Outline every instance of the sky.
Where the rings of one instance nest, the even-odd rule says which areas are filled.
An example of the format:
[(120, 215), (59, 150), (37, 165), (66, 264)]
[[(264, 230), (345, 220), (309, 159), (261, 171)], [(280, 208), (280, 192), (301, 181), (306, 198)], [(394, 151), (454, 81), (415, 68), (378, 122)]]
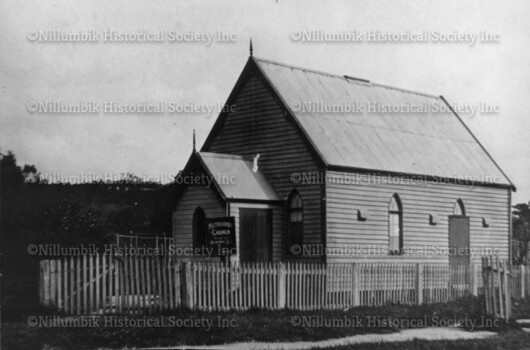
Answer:
[[(516, 186), (513, 203), (528, 202), (530, 198), (530, 119), (527, 115), (530, 105), (530, 1), (455, 1), (361, 1), (267, 0), (179, 1), (5, 0), (0, 3), (0, 152), (14, 151), (19, 164), (33, 164), (50, 181), (69, 178), (75, 181), (118, 178), (128, 171), (145, 179), (166, 182), (184, 166), (192, 151), (192, 131), (196, 130), (198, 147), (202, 144), (218, 116), (219, 106), (225, 102), (248, 58), (250, 37), (253, 42), (255, 56), (330, 73), (360, 77), (375, 82), (445, 97), (450, 103), (462, 109), (460, 116)], [(303, 40), (309, 36), (337, 34), (346, 37), (346, 33), (357, 33), (357, 40), (329, 41)], [(82, 106), (95, 109), (93, 113), (73, 113), (50, 111), (55, 107)], [(401, 40), (383, 41), (368, 40), (368, 33), (398, 34)], [(132, 111), (143, 107), (164, 107), (163, 113)], [(93, 41), (68, 41), (75, 33)], [(427, 40), (420, 41), (409, 38), (423, 34)], [(114, 112), (118, 105), (126, 112)]]

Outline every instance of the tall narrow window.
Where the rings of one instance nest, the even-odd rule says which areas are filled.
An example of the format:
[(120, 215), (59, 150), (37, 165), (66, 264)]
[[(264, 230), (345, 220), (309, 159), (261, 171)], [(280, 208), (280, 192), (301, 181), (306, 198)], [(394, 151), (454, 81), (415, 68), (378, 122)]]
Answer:
[(403, 236), (402, 213), (402, 207), (401, 202), (397, 194), (394, 194), (390, 200), (389, 209), (389, 250), (391, 254), (401, 254), (403, 246)]
[(193, 217), (193, 248), (200, 248), (206, 245), (206, 216), (202, 208), (200, 206), (196, 208)]
[(294, 191), (290, 196), (290, 200), (288, 206), (288, 234), (287, 249), (289, 253), (293, 253), (293, 246), (297, 245), (301, 246), (303, 243), (303, 206), (302, 199), (298, 192)]
[(462, 200), (460, 199), (458, 199), (455, 203), (453, 211), (453, 215), (458, 216), (466, 216), (464, 204)]

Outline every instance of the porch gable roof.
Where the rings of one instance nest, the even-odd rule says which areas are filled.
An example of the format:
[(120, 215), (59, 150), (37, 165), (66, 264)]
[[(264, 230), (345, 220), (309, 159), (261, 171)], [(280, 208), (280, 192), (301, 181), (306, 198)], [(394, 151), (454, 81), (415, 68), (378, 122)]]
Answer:
[(195, 154), (223, 198), (229, 201), (240, 200), (263, 201), (280, 201), (279, 197), (263, 173), (259, 171), (259, 166), (256, 172), (253, 168), (253, 161), (244, 157), (237, 155), (216, 153), (204, 152), (196, 152)]

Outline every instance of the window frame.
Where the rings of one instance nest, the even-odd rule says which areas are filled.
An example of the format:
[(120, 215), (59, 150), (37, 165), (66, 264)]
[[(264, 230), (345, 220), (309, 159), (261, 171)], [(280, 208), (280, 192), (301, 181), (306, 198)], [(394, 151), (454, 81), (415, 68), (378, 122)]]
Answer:
[[(197, 206), (194, 212), (192, 220), (192, 241), (193, 249), (201, 248), (201, 249), (206, 246), (206, 232), (207, 234), (206, 225), (206, 214), (204, 210), (201, 206)], [(198, 222), (201, 219), (202, 223)], [(203, 227), (197, 227), (201, 225)]]
[[(465, 206), (463, 201), (460, 198), (455, 201), (453, 209), (453, 216), (460, 216), (464, 217), (467, 216)], [(457, 212), (457, 207), (459, 212), (458, 214)]]
[[(292, 247), (295, 245), (299, 245), (300, 251), (301, 253), (304, 239), (304, 209), (303, 198), (297, 190), (293, 190), (289, 196), (287, 203), (287, 242), (286, 247), (288, 255), (299, 255), (293, 253)], [(299, 214), (299, 218), (295, 221), (292, 220), (292, 216), (293, 212)], [(294, 202), (296, 201), (297, 206), (293, 207)]]
[[(401, 200), (398, 194), (396, 193), (391, 196), (390, 201), (388, 205), (388, 226), (389, 248), (389, 255), (403, 255), (403, 238), (404, 234), (403, 229), (403, 208)], [(395, 236), (392, 234), (395, 230), (395, 226), (392, 222), (392, 217), (396, 217), (398, 222), (397, 223), (397, 228), (399, 229), (398, 240), (398, 247), (396, 248), (392, 246), (392, 240)]]

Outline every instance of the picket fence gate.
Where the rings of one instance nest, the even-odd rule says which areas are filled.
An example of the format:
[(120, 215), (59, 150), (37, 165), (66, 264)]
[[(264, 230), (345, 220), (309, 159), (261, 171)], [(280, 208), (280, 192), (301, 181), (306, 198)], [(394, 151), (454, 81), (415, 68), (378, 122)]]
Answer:
[(173, 259), (167, 256), (142, 256), (87, 255), (40, 260), (39, 292), (41, 304), (54, 307), (67, 314), (149, 313), (185, 307), (192, 309), (215, 311), (224, 310), (245, 310), (250, 308), (312, 310), (321, 309), (340, 309), (358, 306), (380, 306), (392, 303), (408, 304), (437, 303), (455, 300), (466, 295), (482, 293), (483, 284), (482, 271), (478, 265), (452, 266), (445, 264), (401, 263), (332, 263), (328, 264), (301, 262), (249, 263), (190, 262)]
[(482, 257), (483, 284), (484, 286), (484, 304), (485, 314), (490, 315), (507, 320), (511, 317), (511, 302), (514, 295), (512, 292), (513, 287), (518, 284), (523, 284), (523, 297), (524, 295), (525, 274), (520, 275), (522, 278), (520, 283), (512, 283), (516, 280), (512, 274), (506, 261), (501, 261), (496, 257)]
[(118, 313), (137, 313), (178, 308), (180, 304), (180, 280), (178, 279), (179, 263), (174, 263), (167, 256), (155, 257), (102, 255), (85, 255), (58, 259), (40, 260), (39, 296), (42, 304), (46, 306), (53, 306), (67, 314)]

